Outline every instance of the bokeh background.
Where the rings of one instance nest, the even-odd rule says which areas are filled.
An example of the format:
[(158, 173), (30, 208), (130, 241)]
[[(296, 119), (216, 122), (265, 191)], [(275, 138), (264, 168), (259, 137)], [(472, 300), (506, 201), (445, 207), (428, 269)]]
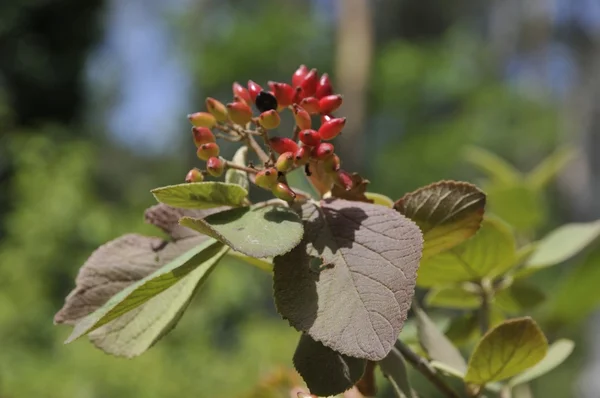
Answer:
[[(531, 236), (540, 236), (561, 223), (600, 218), (600, 3), (596, 0), (168, 0), (4, 0), (0, 2), (0, 398), (247, 397), (261, 381), (276, 380), (282, 369), (291, 368), (291, 358), (298, 336), (273, 310), (270, 277), (247, 265), (229, 262), (219, 266), (175, 331), (138, 359), (126, 360), (105, 355), (83, 339), (69, 346), (62, 346), (70, 328), (53, 326), (52, 318), (71, 288), (78, 268), (98, 245), (127, 232), (158, 233), (143, 222), (143, 210), (154, 203), (149, 189), (178, 182), (196, 162), (186, 114), (202, 109), (205, 96), (229, 100), (232, 82), (287, 80), (301, 62), (331, 74), (337, 91), (346, 97), (341, 113), (350, 117), (343, 137), (337, 144), (347, 170), (359, 171), (371, 180), (371, 189), (396, 199), (409, 190), (444, 178), (478, 182), (482, 175), (465, 154), (472, 145), (485, 148), (526, 172), (565, 144), (577, 153), (543, 194), (529, 201), (512, 195), (497, 212)], [(578, 344), (572, 357), (561, 367), (531, 384), (535, 397), (600, 397), (600, 316), (594, 316), (600, 282), (600, 253), (596, 248), (563, 265), (536, 275), (533, 281), (555, 299), (533, 313), (549, 335), (572, 338)], [(380, 397), (392, 396), (382, 383)], [(417, 386), (426, 385), (415, 374)]]

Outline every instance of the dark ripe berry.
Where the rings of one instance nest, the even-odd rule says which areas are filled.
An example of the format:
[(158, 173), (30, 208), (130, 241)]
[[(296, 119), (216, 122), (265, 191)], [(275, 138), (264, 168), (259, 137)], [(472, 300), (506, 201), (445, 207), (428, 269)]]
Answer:
[(220, 150), (219, 146), (215, 143), (206, 143), (197, 148), (197, 155), (199, 159), (206, 161), (211, 157), (215, 157), (219, 155)]
[(196, 168), (192, 168), (187, 174), (185, 178), (185, 183), (201, 182), (205, 179), (202, 173), (199, 169)]
[(205, 127), (192, 127), (193, 140), (197, 148), (203, 144), (211, 142), (216, 142), (216, 138), (210, 129)]
[(268, 130), (277, 128), (279, 125), (281, 120), (279, 114), (276, 110), (269, 110), (260, 114), (259, 119), (259, 124), (264, 128)]
[(272, 92), (276, 99), (279, 107), (287, 107), (293, 103), (294, 98), (295, 94), (295, 90), (289, 84), (276, 82), (269, 82), (269, 87), (271, 88)]
[(264, 189), (271, 190), (273, 186), (277, 183), (278, 173), (275, 168), (271, 167), (261, 171), (256, 174), (255, 180), (255, 184), (260, 187)]
[(308, 146), (315, 147), (319, 145), (321, 140), (319, 137), (319, 133), (316, 131), (311, 129), (308, 129), (300, 131), (299, 136), (298, 136), (300, 141), (304, 144)]
[(336, 137), (341, 132), (344, 127), (346, 122), (346, 118), (333, 118), (328, 121), (324, 122), (321, 126), (318, 131), (319, 137), (323, 140), (330, 140)]
[(255, 98), (255, 103), (257, 108), (261, 113), (270, 110), (277, 110), (278, 104), (276, 97), (272, 94), (266, 91), (260, 91)]
[(296, 166), (301, 166), (307, 164), (310, 158), (311, 152), (311, 148), (309, 147), (303, 146), (298, 148), (294, 155), (295, 161)]
[(319, 100), (319, 106), (321, 114), (330, 114), (336, 110), (342, 105), (343, 99), (341, 95), (329, 95), (324, 97)]
[(261, 86), (249, 79), (248, 84), (248, 90), (251, 100), (254, 101), (260, 92), (263, 90)]
[(333, 93), (333, 88), (328, 75), (329, 74), (325, 73), (321, 77), (317, 86), (317, 88), (314, 96), (319, 99), (326, 96), (334, 94)]
[(318, 99), (314, 97), (308, 97), (303, 99), (300, 103), (300, 106), (304, 109), (310, 114), (316, 114), (320, 113), (320, 108)]
[(282, 154), (281, 154), (277, 160), (275, 166), (278, 171), (284, 173), (291, 169), (293, 167), (294, 163), (294, 153), (290, 152), (286, 152)]
[(207, 169), (208, 173), (215, 177), (218, 177), (222, 175), (224, 170), (224, 162), (221, 158), (217, 157), (212, 157), (207, 160)]
[(332, 144), (323, 142), (316, 147), (312, 150), (312, 156), (317, 159), (320, 160), (326, 159), (326, 158), (334, 153), (334, 147)]
[(315, 94), (319, 80), (318, 77), (317, 69), (311, 69), (306, 75), (304, 79), (300, 84), (304, 92), (306, 97), (312, 96)]
[(280, 137), (272, 137), (269, 141), (271, 148), (276, 152), (280, 154), (287, 152), (295, 153), (298, 149), (298, 144), (290, 138)]
[(287, 184), (279, 182), (272, 189), (273, 194), (278, 198), (284, 200), (288, 202), (292, 202), (295, 199), (296, 195), (290, 188)]
[(294, 73), (292, 77), (292, 86), (295, 87), (299, 87), (302, 82), (306, 76), (308, 74), (309, 70), (305, 65), (300, 65), (300, 66)]

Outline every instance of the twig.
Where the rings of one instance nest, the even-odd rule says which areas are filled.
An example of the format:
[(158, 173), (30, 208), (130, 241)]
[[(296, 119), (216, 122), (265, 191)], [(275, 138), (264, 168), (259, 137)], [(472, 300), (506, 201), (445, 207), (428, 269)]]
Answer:
[(251, 148), (257, 155), (263, 164), (264, 163), (268, 163), (270, 159), (269, 156), (260, 146), (256, 141), (252, 135), (246, 135), (245, 139), (249, 148)]
[(413, 351), (405, 344), (400, 340), (396, 340), (395, 346), (400, 352), (406, 360), (408, 362), (425, 377), (441, 392), (448, 398), (461, 398), (439, 375), (430, 365), (426, 359), (420, 356)]
[(227, 168), (229, 168), (244, 171), (248, 173), (256, 174), (259, 170), (249, 167), (238, 165), (230, 161), (225, 161), (225, 164)]
[(258, 130), (263, 138), (265, 146), (268, 150), (269, 154), (269, 157), (274, 164), (276, 161), (275, 153), (272, 149), (269, 141), (268, 130), (265, 129), (259, 126)]

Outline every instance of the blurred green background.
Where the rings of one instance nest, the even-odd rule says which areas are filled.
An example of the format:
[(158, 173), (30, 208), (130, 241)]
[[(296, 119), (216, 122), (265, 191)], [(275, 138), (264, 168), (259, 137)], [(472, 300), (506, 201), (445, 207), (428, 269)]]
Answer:
[[(346, 97), (341, 113), (349, 117), (346, 130), (336, 144), (347, 170), (358, 171), (371, 180), (371, 189), (396, 199), (404, 193), (440, 179), (460, 179), (479, 183), (482, 174), (466, 160), (465, 149), (477, 145), (501, 156), (522, 171), (528, 171), (561, 146), (571, 146), (578, 154), (538, 198), (497, 200), (496, 210), (528, 237), (538, 237), (559, 224), (600, 218), (600, 167), (600, 111), (600, 4), (591, 0), (486, 1), (400, 0), (220, 0), (3, 0), (0, 5), (0, 398), (243, 397), (280, 368), (289, 368), (298, 336), (273, 310), (270, 276), (243, 264), (230, 262), (220, 265), (174, 332), (141, 357), (131, 360), (109, 357), (84, 340), (63, 347), (70, 328), (53, 326), (52, 318), (71, 289), (78, 268), (96, 247), (126, 232), (159, 233), (143, 222), (143, 210), (154, 203), (149, 189), (182, 181), (186, 171), (197, 164), (186, 114), (202, 109), (205, 96), (229, 100), (232, 82), (287, 80), (301, 62), (331, 74), (336, 90)], [(579, 344), (567, 364), (531, 384), (536, 397), (600, 397), (600, 383), (591, 376), (600, 366), (600, 320), (593, 318), (600, 275), (595, 264), (600, 252), (595, 249), (562, 266), (536, 274), (534, 282), (555, 298), (533, 314), (551, 338), (570, 337)], [(417, 376), (416, 388), (435, 396)], [(391, 397), (391, 391), (381, 384), (380, 397)]]

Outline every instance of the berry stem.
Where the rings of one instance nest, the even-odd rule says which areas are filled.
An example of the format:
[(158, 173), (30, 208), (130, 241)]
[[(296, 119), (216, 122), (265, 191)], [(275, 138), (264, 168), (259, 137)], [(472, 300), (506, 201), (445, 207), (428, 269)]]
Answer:
[(225, 166), (228, 168), (239, 170), (243, 171), (248, 173), (255, 174), (259, 172), (257, 169), (249, 167), (238, 165), (230, 161), (225, 161)]
[(259, 126), (258, 125), (257, 131), (259, 131), (263, 138), (264, 143), (269, 153), (269, 159), (274, 165), (277, 159), (275, 153), (271, 147), (269, 140), (268, 132), (269, 131), (265, 129)]
[(255, 139), (254, 136), (250, 135), (246, 135), (245, 138), (246, 141), (248, 146), (255, 152), (261, 161), (262, 162), (266, 164), (270, 161), (269, 155), (263, 150)]

